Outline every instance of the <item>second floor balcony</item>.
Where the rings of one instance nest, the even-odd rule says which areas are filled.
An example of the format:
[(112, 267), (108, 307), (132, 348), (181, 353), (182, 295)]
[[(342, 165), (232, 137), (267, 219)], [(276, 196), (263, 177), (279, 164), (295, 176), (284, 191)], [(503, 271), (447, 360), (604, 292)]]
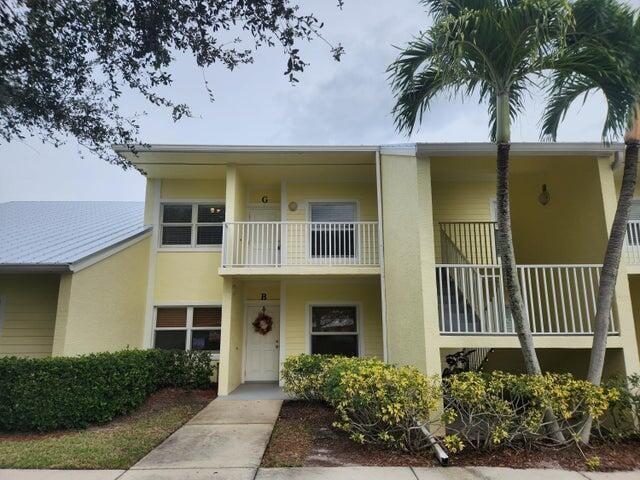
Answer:
[[(515, 335), (516, 333), (506, 292), (503, 271), (496, 249), (496, 222), (446, 222), (440, 224), (440, 263), (436, 265), (437, 298), (441, 335)], [(595, 316), (597, 291), (600, 277), (601, 264), (527, 264), (517, 266), (517, 272), (527, 316), (533, 335), (592, 335), (594, 329), (593, 320)], [(609, 335), (618, 335), (618, 320), (614, 309), (611, 313)]]
[(295, 221), (279, 222), (228, 222), (224, 223), (223, 238), (222, 270), (233, 269), (240, 273), (239, 269), (263, 271), (267, 269), (308, 269), (331, 269), (336, 272), (355, 273), (376, 273), (379, 269), (379, 239), (378, 222), (299, 222)]

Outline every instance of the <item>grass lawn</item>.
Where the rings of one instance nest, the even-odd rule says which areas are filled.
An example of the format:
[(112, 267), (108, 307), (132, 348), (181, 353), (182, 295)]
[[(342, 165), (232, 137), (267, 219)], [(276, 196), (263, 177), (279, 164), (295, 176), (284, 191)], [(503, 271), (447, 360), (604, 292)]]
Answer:
[(91, 427), (85, 430), (73, 430), (61, 431), (44, 434), (0, 434), (0, 468), (108, 469), (125, 469), (130, 467), (192, 417), (215, 397), (215, 391), (186, 391), (175, 389), (166, 389), (152, 395), (143, 406), (131, 414), (119, 418), (105, 425)]

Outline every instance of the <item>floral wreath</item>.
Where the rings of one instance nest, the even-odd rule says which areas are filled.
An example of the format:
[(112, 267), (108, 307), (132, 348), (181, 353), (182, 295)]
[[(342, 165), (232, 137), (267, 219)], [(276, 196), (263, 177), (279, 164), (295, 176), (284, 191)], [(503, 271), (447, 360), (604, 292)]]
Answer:
[(255, 332), (265, 335), (271, 331), (273, 326), (273, 320), (270, 316), (265, 313), (266, 308), (263, 306), (261, 310), (256, 318), (252, 323)]

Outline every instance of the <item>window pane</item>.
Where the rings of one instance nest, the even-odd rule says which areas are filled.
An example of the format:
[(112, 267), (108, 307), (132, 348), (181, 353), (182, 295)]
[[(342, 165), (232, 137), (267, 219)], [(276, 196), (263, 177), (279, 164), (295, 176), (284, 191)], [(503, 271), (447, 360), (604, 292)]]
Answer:
[(192, 206), (188, 204), (178, 204), (174, 205), (163, 205), (163, 223), (192, 223)]
[(313, 354), (325, 354), (351, 356), (358, 356), (358, 339), (357, 335), (312, 335), (312, 344), (311, 348)]
[(210, 204), (208, 205), (198, 205), (198, 223), (221, 223), (225, 221), (225, 205), (216, 205)]
[(222, 244), (222, 226), (197, 226), (197, 245), (218, 245)]
[(317, 306), (312, 308), (312, 332), (357, 332), (356, 313), (356, 307), (350, 306), (340, 306), (332, 307), (330, 306), (324, 307)]
[(221, 307), (211, 307), (203, 308), (197, 307), (199, 308), (194, 308), (193, 317), (193, 327), (221, 327)]
[(164, 308), (157, 308), (156, 325), (157, 328), (177, 327), (186, 327), (186, 322), (187, 308)]
[(191, 226), (164, 226), (162, 233), (162, 245), (191, 245)]
[(186, 343), (186, 331), (155, 331), (155, 348), (161, 349), (172, 350), (184, 350)]
[(191, 346), (192, 350), (204, 350), (216, 352), (219, 352), (220, 348), (220, 330), (192, 330), (192, 339)]

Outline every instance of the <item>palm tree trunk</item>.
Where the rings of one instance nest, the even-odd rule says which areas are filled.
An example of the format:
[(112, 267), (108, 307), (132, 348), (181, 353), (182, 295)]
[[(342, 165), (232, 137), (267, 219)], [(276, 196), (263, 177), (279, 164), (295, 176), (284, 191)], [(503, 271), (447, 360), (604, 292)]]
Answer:
[[(599, 284), (594, 323), (594, 334), (587, 379), (595, 385), (599, 385), (601, 381), (606, 351), (612, 304), (622, 251), (626, 235), (628, 218), (635, 189), (638, 166), (638, 155), (640, 144), (637, 138), (626, 142), (624, 169), (622, 183), (616, 210), (606, 250)], [(586, 421), (582, 431), (582, 441), (588, 444), (590, 437), (592, 420), (590, 416)]]
[[(497, 215), (498, 219), (497, 248), (502, 261), (502, 269), (512, 316), (521, 348), (527, 373), (532, 374), (541, 374), (541, 369), (534, 346), (532, 333), (518, 278), (512, 237), (509, 194), (509, 158), (510, 144), (501, 142), (498, 146), (497, 159)], [(557, 442), (563, 443), (565, 438), (551, 409), (545, 409), (544, 419), (549, 436)]]
[(526, 371), (531, 374), (541, 374), (541, 369), (533, 343), (533, 339), (518, 279), (511, 227), (509, 191), (509, 156), (510, 144), (498, 144), (497, 167), (497, 212), (498, 228), (496, 245), (502, 262), (502, 267), (505, 285), (509, 300), (511, 313), (523, 354)]

